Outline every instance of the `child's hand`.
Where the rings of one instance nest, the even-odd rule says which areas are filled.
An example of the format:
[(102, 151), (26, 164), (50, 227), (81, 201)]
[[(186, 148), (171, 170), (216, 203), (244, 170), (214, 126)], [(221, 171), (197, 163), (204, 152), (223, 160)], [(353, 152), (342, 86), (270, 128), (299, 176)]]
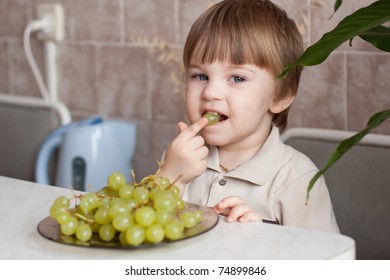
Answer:
[(259, 214), (251, 210), (248, 204), (245, 203), (241, 197), (234, 196), (230, 196), (223, 199), (223, 200), (213, 207), (213, 210), (218, 214), (226, 216), (226, 222), (233, 222), (237, 221), (242, 222), (254, 222), (261, 221), (261, 218)]
[(181, 121), (178, 125), (180, 133), (168, 146), (166, 152), (164, 161), (160, 171), (160, 175), (168, 178), (172, 181), (178, 179), (175, 184), (180, 187), (185, 185), (196, 177), (202, 174), (207, 169), (207, 156), (209, 151), (205, 144), (203, 137), (196, 134), (209, 123), (206, 118), (203, 117), (189, 127)]

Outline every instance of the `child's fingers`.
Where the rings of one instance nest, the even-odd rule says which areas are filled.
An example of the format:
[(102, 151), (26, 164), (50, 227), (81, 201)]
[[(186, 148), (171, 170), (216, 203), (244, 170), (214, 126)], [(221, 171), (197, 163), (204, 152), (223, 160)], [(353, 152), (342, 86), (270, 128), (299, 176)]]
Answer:
[(251, 211), (244, 213), (238, 220), (238, 221), (243, 223), (248, 222), (257, 222), (261, 221), (261, 217), (258, 213)]
[(184, 123), (184, 122), (180, 122), (178, 123), (179, 133), (180, 133), (186, 129), (188, 127), (187, 124)]
[(232, 208), (230, 212), (227, 216), (226, 218), (227, 222), (234, 222), (238, 220), (246, 214), (246, 213), (251, 212), (251, 211), (250, 207), (246, 204), (245, 203), (241, 203)]
[[(184, 128), (181, 132), (182, 133), (190, 138), (194, 137), (198, 132), (208, 124), (208, 120), (204, 117), (201, 118), (201, 119), (189, 126), (185, 128), (182, 126), (182, 128)], [(180, 125), (179, 128), (180, 129), (181, 129)]]
[(216, 206), (221, 209), (232, 208), (239, 204), (243, 203), (244, 202), (242, 198), (238, 196), (228, 196), (220, 201)]
[(223, 199), (217, 204), (213, 207), (213, 209), (217, 214), (228, 215), (232, 208), (233, 208), (237, 205), (243, 203), (243, 199), (237, 196), (230, 196)]

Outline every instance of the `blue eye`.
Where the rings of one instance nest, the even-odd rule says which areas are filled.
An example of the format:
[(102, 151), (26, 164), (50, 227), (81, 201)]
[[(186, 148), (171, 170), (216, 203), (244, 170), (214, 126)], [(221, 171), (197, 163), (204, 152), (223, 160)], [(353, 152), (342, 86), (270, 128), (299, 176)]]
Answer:
[(241, 83), (245, 81), (246, 81), (246, 79), (240, 76), (232, 76), (231, 79), (234, 83)]
[(192, 77), (190, 78), (202, 81), (206, 81), (208, 80), (208, 76), (204, 74), (194, 74), (190, 76)]

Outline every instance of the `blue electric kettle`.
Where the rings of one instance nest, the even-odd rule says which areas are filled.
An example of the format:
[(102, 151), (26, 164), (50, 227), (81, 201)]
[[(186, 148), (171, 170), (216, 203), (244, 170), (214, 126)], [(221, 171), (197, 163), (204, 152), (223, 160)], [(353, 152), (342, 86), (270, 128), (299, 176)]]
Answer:
[[(46, 138), (41, 147), (37, 156), (35, 172), (36, 182), (44, 184), (67, 188), (71, 187), (74, 189), (84, 191), (98, 191), (107, 184), (107, 179), (110, 174), (114, 172), (122, 172), (126, 177), (129, 182), (131, 182), (132, 161), (134, 153), (136, 141), (136, 127), (134, 123), (117, 120), (104, 121), (102, 117), (93, 117), (77, 122), (73, 122), (59, 128), (53, 132)], [(55, 176), (55, 183), (49, 181), (49, 164), (57, 148), (59, 150)]]

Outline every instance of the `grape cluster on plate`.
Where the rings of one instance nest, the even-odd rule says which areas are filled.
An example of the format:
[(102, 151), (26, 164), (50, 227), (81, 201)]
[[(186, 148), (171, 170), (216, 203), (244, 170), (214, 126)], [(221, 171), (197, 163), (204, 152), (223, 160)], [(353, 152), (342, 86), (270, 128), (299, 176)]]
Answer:
[[(194, 227), (203, 220), (203, 213), (198, 210), (190, 210), (186, 208), (186, 203), (181, 199), (178, 188), (166, 178), (156, 176), (156, 174), (145, 177), (138, 183), (128, 183), (124, 175), (116, 171), (108, 177), (107, 186), (96, 192), (88, 192), (77, 195), (73, 194), (72, 199), (62, 195), (55, 199), (50, 209), (50, 216), (58, 222), (61, 233), (66, 236), (74, 236), (77, 240), (87, 242), (94, 236), (98, 236), (101, 240), (109, 242), (117, 238), (122, 245), (136, 246), (147, 243), (158, 243), (164, 240), (176, 240), (181, 238), (185, 229)], [(70, 207), (74, 198), (74, 205)]]

